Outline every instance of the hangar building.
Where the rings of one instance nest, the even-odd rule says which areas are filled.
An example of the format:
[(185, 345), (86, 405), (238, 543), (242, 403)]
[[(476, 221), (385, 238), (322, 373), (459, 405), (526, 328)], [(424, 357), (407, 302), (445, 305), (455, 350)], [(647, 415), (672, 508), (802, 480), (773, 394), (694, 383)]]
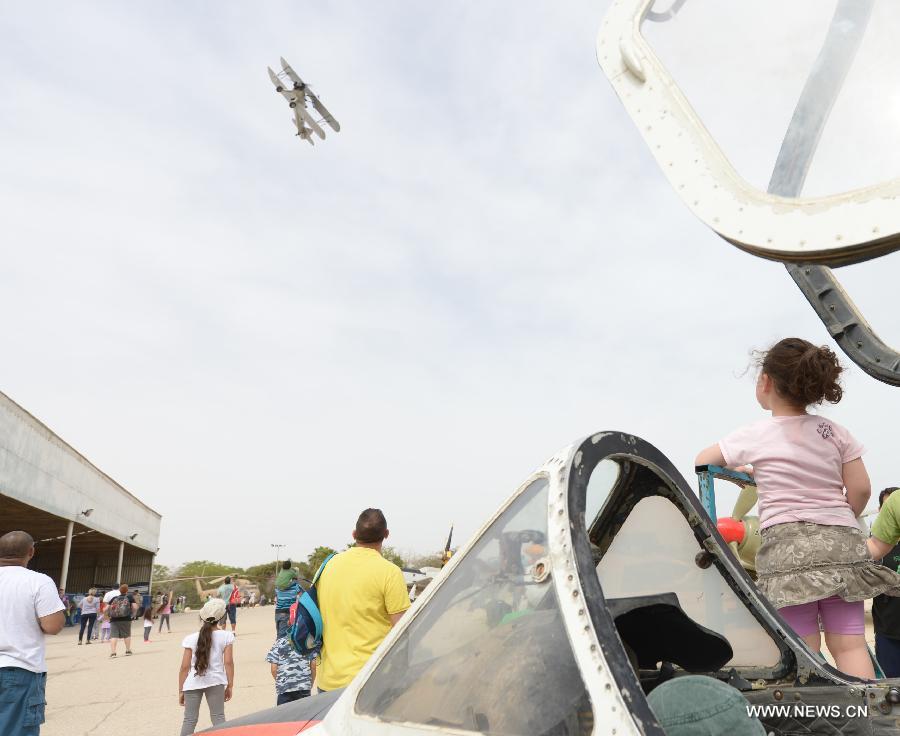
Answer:
[(91, 587), (111, 588), (120, 582), (132, 583), (151, 581), (153, 560), (158, 548), (161, 516), (104, 473), (16, 403), (0, 392), (0, 534), (19, 529), (29, 532), (36, 542), (36, 550), (30, 568), (48, 575), (68, 592), (85, 592)]

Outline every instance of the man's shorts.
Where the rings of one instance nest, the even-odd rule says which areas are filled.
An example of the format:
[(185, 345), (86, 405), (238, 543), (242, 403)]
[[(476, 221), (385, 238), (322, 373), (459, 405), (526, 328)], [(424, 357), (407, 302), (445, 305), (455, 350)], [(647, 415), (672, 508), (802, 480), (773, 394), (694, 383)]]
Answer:
[(226, 612), (228, 619), (232, 625), (236, 625), (236, 604), (228, 604), (226, 607)]
[(131, 619), (125, 619), (123, 620), (111, 620), (110, 625), (110, 639), (123, 639), (131, 637)]
[(36, 673), (16, 667), (1, 667), (0, 672), (0, 734), (16, 734), (16, 736), (38, 736), (45, 714), (45, 693), (46, 673)]

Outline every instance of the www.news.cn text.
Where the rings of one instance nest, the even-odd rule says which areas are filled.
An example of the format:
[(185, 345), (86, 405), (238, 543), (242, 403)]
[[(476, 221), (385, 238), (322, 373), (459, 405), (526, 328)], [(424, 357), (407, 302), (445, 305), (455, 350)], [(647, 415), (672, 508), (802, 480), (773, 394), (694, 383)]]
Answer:
[(814, 705), (799, 703), (786, 704), (748, 705), (747, 710), (748, 716), (761, 719), (782, 718), (812, 719), (819, 718), (833, 719), (848, 718), (865, 718), (868, 714), (868, 708), (865, 704), (844, 705)]

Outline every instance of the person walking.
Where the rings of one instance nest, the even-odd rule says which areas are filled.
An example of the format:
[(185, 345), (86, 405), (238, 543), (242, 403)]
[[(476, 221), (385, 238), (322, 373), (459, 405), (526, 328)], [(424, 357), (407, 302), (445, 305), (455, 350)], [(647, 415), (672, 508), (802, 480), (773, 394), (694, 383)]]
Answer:
[(275, 610), (274, 614), (276, 630), (276, 638), (282, 638), (287, 632), (291, 607), (296, 600), (301, 591), (297, 571), (292, 568), (290, 559), (282, 562), (282, 569), (276, 577), (275, 586)]
[(167, 628), (167, 633), (171, 633), (170, 615), (172, 612), (172, 603), (174, 591), (170, 591), (168, 594), (163, 596), (158, 612), (159, 616), (159, 633), (162, 634), (163, 623), (165, 623)]
[(12, 531), (0, 537), (0, 670), (0, 734), (22, 736), (39, 736), (40, 728), (45, 719), (45, 699), (46, 671), (44, 635), (57, 635), (65, 624), (64, 606), (53, 581), (49, 576), (26, 569), (34, 553), (34, 540), (25, 531)]
[(761, 544), (756, 557), (757, 584), (785, 620), (815, 653), (821, 651), (820, 618), (827, 646), (840, 670), (855, 677), (874, 678), (874, 671), (865, 640), (864, 600), (882, 593), (900, 596), (900, 575), (876, 564), (867, 551), (866, 539), (856, 522), (871, 494), (871, 485), (862, 457), (865, 448), (845, 428), (824, 416), (807, 413), (808, 406), (841, 401), (843, 393), (838, 381), (842, 369), (833, 351), (798, 338), (784, 338), (761, 356), (755, 397), (762, 408), (771, 412), (771, 417), (738, 429), (698, 454), (695, 465), (720, 465), (740, 469), (750, 464), (758, 488)]
[(100, 604), (100, 600), (96, 593), (96, 589), (90, 588), (86, 597), (82, 599), (80, 606), (81, 610), (80, 623), (80, 627), (78, 639), (78, 645), (81, 645), (85, 632), (87, 627), (87, 639), (86, 644), (90, 645), (92, 638), (93, 630), (95, 625)]
[(133, 596), (128, 593), (128, 584), (122, 584), (119, 588), (118, 595), (112, 598), (109, 602), (107, 609), (111, 625), (110, 632), (111, 658), (117, 657), (117, 647), (119, 639), (124, 639), (126, 657), (131, 655), (131, 630), (132, 618), (137, 606)]
[(318, 602), (323, 622), (323, 645), (317, 683), (319, 691), (329, 691), (344, 687), (351, 681), (411, 604), (401, 569), (381, 556), (383, 541), (388, 538), (389, 532), (384, 514), (378, 509), (370, 508), (361, 512), (352, 535), (356, 545), (332, 557), (317, 580)]
[(230, 622), (232, 633), (236, 633), (236, 611), (241, 599), (240, 591), (237, 585), (232, 583), (231, 576), (225, 577), (224, 582), (218, 589), (218, 597), (225, 602), (228, 621)]
[(233, 644), (235, 637), (233, 633), (218, 629), (218, 624), (226, 615), (226, 602), (218, 598), (212, 598), (205, 603), (200, 612), (202, 623), (200, 630), (185, 637), (182, 643), (184, 649), (178, 679), (179, 702), (185, 709), (180, 736), (188, 736), (194, 733), (198, 720), (201, 701), (205, 695), (212, 725), (217, 725), (225, 722), (224, 703), (231, 700), (234, 682)]

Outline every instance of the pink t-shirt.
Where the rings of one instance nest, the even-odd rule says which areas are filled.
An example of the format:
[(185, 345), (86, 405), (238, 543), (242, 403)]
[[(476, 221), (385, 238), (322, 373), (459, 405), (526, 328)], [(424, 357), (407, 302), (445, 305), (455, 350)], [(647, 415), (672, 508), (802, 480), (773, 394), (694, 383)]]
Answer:
[(761, 528), (787, 522), (804, 521), (828, 525), (857, 526), (854, 514), (843, 492), (842, 465), (862, 456), (864, 448), (844, 427), (820, 415), (770, 417), (738, 429), (718, 442), (727, 465), (731, 467), (752, 463), (758, 490), (758, 502)]

